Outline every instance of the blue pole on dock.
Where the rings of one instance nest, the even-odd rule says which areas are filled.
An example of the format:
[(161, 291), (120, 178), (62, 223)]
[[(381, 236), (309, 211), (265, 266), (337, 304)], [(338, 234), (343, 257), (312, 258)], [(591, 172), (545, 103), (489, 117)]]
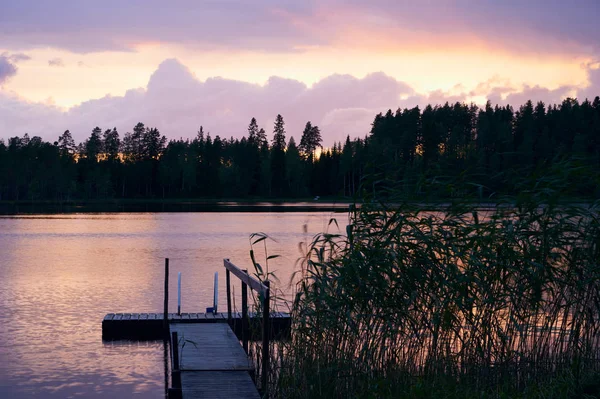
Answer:
[(213, 314), (216, 314), (218, 311), (218, 272), (215, 272), (214, 279), (214, 289), (213, 308)]
[(181, 313), (181, 272), (178, 272), (178, 303), (177, 314), (180, 315)]

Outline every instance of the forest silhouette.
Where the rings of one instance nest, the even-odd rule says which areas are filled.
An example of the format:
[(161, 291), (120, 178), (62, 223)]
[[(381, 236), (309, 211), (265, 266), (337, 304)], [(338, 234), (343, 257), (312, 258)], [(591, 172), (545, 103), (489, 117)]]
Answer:
[[(270, 139), (253, 117), (242, 139), (214, 137), (201, 127), (193, 140), (168, 140), (159, 130), (139, 123), (122, 137), (116, 128), (104, 130), (96, 126), (84, 142), (76, 144), (67, 129), (53, 144), (27, 134), (0, 141), (0, 201), (58, 201), (120, 199), (233, 198), (237, 199), (268, 198), (305, 198), (314, 196), (351, 197), (366, 189), (383, 196), (388, 186), (401, 182), (407, 198), (431, 200), (473, 196), (481, 200), (497, 194), (519, 194), (515, 181), (524, 176), (532, 176), (564, 161), (574, 163), (578, 174), (569, 178), (568, 197), (580, 199), (600, 198), (600, 97), (591, 101), (568, 98), (556, 105), (528, 102), (516, 109), (511, 106), (493, 106), (489, 102), (483, 107), (462, 103), (400, 109), (376, 115), (370, 132), (363, 138), (348, 139), (323, 149), (320, 128), (308, 121), (303, 132), (286, 132), (283, 116), (277, 116)], [(293, 136), (301, 137), (298, 145)]]

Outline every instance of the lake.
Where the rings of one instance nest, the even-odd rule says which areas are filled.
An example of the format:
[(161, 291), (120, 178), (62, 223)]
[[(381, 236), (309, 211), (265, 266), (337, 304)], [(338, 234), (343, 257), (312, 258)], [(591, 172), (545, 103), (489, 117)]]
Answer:
[[(331, 217), (336, 217), (342, 229), (348, 219), (345, 213), (315, 211), (287, 213), (282, 212), (134, 213), (55, 214), (0, 217), (0, 398), (58, 397), (97, 397), (126, 398), (132, 397), (161, 398), (165, 397), (165, 350), (163, 342), (101, 341), (101, 320), (107, 312), (163, 312), (164, 258), (170, 258), (170, 311), (176, 311), (177, 272), (182, 272), (182, 312), (200, 312), (212, 304), (214, 272), (219, 272), (219, 300), (221, 310), (226, 308), (223, 258), (229, 258), (238, 266), (251, 269), (249, 235), (255, 232), (265, 232), (277, 241), (267, 241), (268, 253), (282, 256), (269, 262), (269, 271), (275, 271), (281, 282), (277, 286), (289, 295), (291, 289), (288, 284), (300, 255), (299, 242), (310, 242), (314, 234), (326, 230)], [(255, 248), (258, 262), (264, 261), (264, 248), (262, 243)], [(235, 285), (236, 297), (240, 286)]]

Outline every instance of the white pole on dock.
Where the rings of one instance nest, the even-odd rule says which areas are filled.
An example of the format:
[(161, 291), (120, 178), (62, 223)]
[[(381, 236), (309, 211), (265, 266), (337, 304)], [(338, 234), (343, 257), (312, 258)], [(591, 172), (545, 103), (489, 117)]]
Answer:
[(213, 309), (213, 313), (216, 314), (217, 313), (218, 299), (218, 272), (215, 272), (214, 279), (214, 292)]
[(181, 314), (180, 310), (181, 312), (181, 272), (178, 272), (178, 301), (177, 314), (179, 315)]

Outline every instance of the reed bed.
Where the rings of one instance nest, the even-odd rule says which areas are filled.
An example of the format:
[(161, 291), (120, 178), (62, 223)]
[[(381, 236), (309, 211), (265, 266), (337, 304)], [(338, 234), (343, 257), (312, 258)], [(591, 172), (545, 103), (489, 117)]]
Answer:
[(437, 212), (424, 212), (412, 205), (371, 203), (353, 211), (345, 233), (321, 233), (308, 244), (295, 283), (295, 297), (291, 306), (293, 319), (292, 340), (273, 348), (275, 367), (271, 379), (273, 396), (290, 398), (406, 397), (594, 397), (600, 393), (600, 259), (600, 227), (597, 204), (577, 206), (542, 203), (534, 197), (480, 210), (474, 205), (451, 205)]

